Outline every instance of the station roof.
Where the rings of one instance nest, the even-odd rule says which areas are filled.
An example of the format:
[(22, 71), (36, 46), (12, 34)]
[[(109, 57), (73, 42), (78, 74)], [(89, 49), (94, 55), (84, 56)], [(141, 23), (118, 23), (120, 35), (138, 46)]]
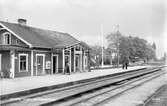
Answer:
[(67, 46), (73, 45), (79, 43), (81, 42), (70, 35), (71, 34), (65, 33), (54, 31), (43, 29), (33, 27), (25, 25), (21, 25), (19, 24), (6, 22), (0, 21), (1, 25), (2, 24), (13, 32), (20, 37), (30, 44), (33, 46), (31, 47), (52, 48), (63, 48)]

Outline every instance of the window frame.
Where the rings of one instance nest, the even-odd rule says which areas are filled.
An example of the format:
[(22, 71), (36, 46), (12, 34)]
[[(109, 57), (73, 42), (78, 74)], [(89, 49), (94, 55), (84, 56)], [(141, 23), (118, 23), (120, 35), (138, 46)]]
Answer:
[(19, 41), (20, 40), (16, 39), (15, 44), (18, 45), (19, 45)]
[[(28, 72), (28, 54), (26, 54), (20, 53), (19, 56), (19, 72)], [(26, 70), (21, 70), (20, 67), (20, 57), (22, 56), (26, 56)]]
[[(3, 38), (2, 41), (3, 39), (3, 44), (6, 45), (11, 45), (11, 33), (7, 32), (4, 32), (3, 34)], [(6, 40), (6, 36), (8, 33), (9, 37), (9, 44), (7, 44)]]

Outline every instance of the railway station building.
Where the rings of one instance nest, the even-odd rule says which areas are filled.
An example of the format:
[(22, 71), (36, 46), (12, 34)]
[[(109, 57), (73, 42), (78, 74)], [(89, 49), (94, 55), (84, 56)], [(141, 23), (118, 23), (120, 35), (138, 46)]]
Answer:
[(69, 71), (74, 73), (75, 72), (84, 72), (89, 70), (89, 47), (87, 44), (76, 39), (69, 34), (60, 32), (43, 29), (37, 28), (32, 27), (27, 25), (25, 19), (18, 19), (18, 23), (12, 23), (0, 21), (0, 69), (1, 75), (7, 75), (12, 78), (18, 77), (29, 76), (35, 76), (51, 74), (63, 74), (65, 71), (66, 65), (68, 62), (69, 66)]

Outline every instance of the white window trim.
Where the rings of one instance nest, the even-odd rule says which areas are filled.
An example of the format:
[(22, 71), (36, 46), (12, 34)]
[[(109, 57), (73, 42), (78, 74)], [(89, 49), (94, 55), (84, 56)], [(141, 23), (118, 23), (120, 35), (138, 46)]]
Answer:
[[(1, 35), (3, 35), (2, 40), (3, 40), (3, 44), (6, 45), (11, 45), (11, 33), (7, 32), (5, 32)], [(9, 40), (10, 38), (9, 44), (4, 44), (6, 43), (5, 40), (5, 35), (8, 34), (9, 34)]]
[(58, 73), (58, 69), (59, 65), (58, 67), (58, 62), (59, 58), (58, 60), (59, 56), (60, 55), (52, 55), (52, 74), (53, 72), (53, 57), (56, 56), (57, 58), (57, 62), (56, 66), (57, 64), (56, 73)]
[(43, 56), (43, 72), (42, 73), (46, 72), (45, 71), (45, 54), (36, 54), (36, 63), (35, 61), (36, 69), (36, 75), (38, 75), (37, 72), (37, 56)]
[[(28, 72), (28, 54), (24, 54), (23, 53), (19, 54), (19, 72)], [(20, 70), (20, 56), (26, 56), (26, 70)]]

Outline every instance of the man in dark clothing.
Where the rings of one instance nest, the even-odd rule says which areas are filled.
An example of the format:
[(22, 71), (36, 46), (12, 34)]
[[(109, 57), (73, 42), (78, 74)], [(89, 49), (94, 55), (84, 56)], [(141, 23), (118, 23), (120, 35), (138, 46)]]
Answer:
[(70, 76), (70, 72), (69, 63), (66, 63), (66, 71)]
[(124, 57), (123, 60), (122, 64), (123, 62), (122, 68), (125, 69), (123, 68), (127, 69), (129, 61), (127, 57)]
[(127, 71), (128, 63), (129, 62), (126, 62), (125, 64), (125, 68)]
[(127, 69), (129, 62), (129, 60), (127, 56), (125, 59), (125, 69)]

